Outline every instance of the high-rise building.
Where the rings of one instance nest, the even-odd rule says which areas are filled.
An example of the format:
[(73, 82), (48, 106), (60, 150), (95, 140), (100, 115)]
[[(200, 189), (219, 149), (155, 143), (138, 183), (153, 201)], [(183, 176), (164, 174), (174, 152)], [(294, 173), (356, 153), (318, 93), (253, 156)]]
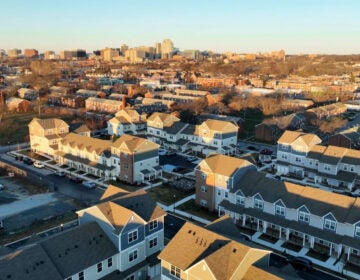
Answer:
[(48, 50), (44, 52), (44, 58), (47, 59), (53, 59), (57, 58), (55, 56), (55, 52), (50, 50)]
[(60, 51), (60, 59), (69, 60), (67, 59), (72, 59), (72, 51), (65, 50), (61, 50), (63, 51)]
[(27, 58), (34, 58), (38, 57), (39, 53), (38, 55), (38, 50), (34, 49), (25, 49), (24, 52), (24, 56)]
[(105, 48), (103, 51), (103, 59), (106, 61), (110, 61), (115, 57), (119, 56), (119, 50), (117, 49), (109, 48)]
[(167, 58), (171, 58), (173, 53), (174, 47), (173, 42), (169, 39), (164, 39), (161, 45), (161, 57), (166, 59)]
[(21, 55), (21, 50), (17, 49), (13, 48), (15, 49), (8, 49), (7, 52), (8, 56), (11, 57), (19, 57), (17, 56)]
[(161, 58), (161, 44), (160, 42), (156, 42), (155, 45), (155, 50), (156, 58)]
[(123, 55), (125, 55), (125, 52), (129, 49), (128, 45), (124, 44), (120, 46), (122, 47), (120, 48), (122, 56)]

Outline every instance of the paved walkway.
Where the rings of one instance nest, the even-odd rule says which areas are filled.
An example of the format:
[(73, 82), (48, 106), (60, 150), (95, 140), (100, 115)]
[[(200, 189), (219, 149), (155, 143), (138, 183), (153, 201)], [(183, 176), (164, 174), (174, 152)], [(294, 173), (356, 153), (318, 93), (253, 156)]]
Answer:
[(19, 200), (13, 202), (8, 204), (2, 205), (0, 205), (0, 219), (4, 219), (5, 218), (19, 213), (34, 208), (48, 204), (48, 203), (56, 201), (57, 199), (54, 194), (55, 193), (44, 193), (46, 194), (41, 194), (33, 195), (29, 197)]

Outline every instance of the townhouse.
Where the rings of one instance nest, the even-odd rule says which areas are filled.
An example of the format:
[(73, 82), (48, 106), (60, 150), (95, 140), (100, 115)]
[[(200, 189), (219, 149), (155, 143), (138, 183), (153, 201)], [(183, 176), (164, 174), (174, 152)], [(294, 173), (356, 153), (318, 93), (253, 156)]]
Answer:
[(223, 199), (227, 198), (231, 189), (238, 183), (247, 170), (252, 169), (256, 169), (256, 167), (247, 160), (236, 158), (219, 154), (214, 154), (201, 161), (199, 165), (195, 169), (195, 174), (196, 182), (195, 184), (196, 196), (195, 200), (197, 204), (209, 209), (211, 211), (216, 210)]
[(312, 180), (316, 183), (323, 184), (333, 187), (344, 187), (350, 190), (359, 185), (358, 175), (360, 171), (360, 151), (341, 147), (331, 146), (324, 146), (318, 145), (322, 141), (317, 135), (291, 131), (285, 131), (278, 141), (277, 150), (277, 161), (276, 165), (278, 174), (291, 175)]
[(252, 248), (217, 233), (209, 228), (205, 228), (186, 222), (183, 226), (158, 256), (161, 261), (161, 279), (167, 280), (184, 279), (221, 279), (225, 280), (246, 279), (252, 279), (255, 274), (257, 279), (282, 279), (265, 270), (268, 266), (270, 255), (270, 251)]
[(337, 146), (346, 148), (355, 149), (359, 149), (360, 147), (360, 127), (358, 124), (357, 126), (348, 128), (330, 136), (328, 141), (329, 145)]
[(90, 222), (88, 223), (37, 242), (14, 250), (8, 248), (0, 253), (0, 274), (3, 279), (11, 279), (46, 280), (50, 279), (57, 280), (63, 279), (70, 280), (92, 280), (99, 279), (111, 273), (117, 269), (119, 261), (119, 251), (107, 235), (96, 222)]
[(177, 117), (163, 113), (155, 113), (147, 119), (147, 135), (149, 139), (169, 149), (179, 150), (183, 152), (188, 151), (199, 154), (206, 155), (213, 153), (230, 154), (236, 154), (236, 149), (238, 126), (228, 121), (209, 119), (198, 125), (193, 125), (181, 122)]
[(133, 184), (138, 184), (142, 182), (149, 181), (160, 177), (162, 173), (162, 169), (159, 165), (159, 145), (149, 140), (134, 136), (124, 134), (113, 143), (111, 147), (112, 161), (113, 166), (115, 166), (115, 172), (120, 180)]
[(97, 111), (101, 112), (114, 113), (122, 109), (123, 105), (123, 102), (121, 101), (106, 99), (94, 97), (90, 97), (85, 100), (85, 107), (87, 111)]
[(44, 119), (34, 118), (29, 124), (30, 148), (32, 151), (41, 154), (45, 154), (53, 156), (55, 151), (58, 149), (58, 144), (61, 139), (69, 132), (69, 125), (61, 119), (54, 118), (48, 119)]
[(134, 136), (124, 134), (114, 142), (89, 137), (73, 133), (69, 133), (59, 141), (59, 145), (58, 149), (54, 154), (54, 160), (60, 164), (65, 164), (71, 167), (99, 177), (111, 178), (116, 177), (123, 181), (127, 182), (131, 184), (136, 184), (157, 178), (161, 175), (161, 169), (159, 165), (158, 149), (158, 145), (148, 140)]
[(80, 226), (90, 223), (96, 222), (109, 238), (115, 246), (119, 253), (116, 266), (120, 272), (119, 279), (126, 279), (143, 280), (155, 277), (160, 272), (158, 261), (156, 261), (156, 256), (164, 247), (164, 219), (166, 212), (153, 201), (148, 193), (144, 190), (140, 190), (130, 193), (116, 187), (110, 185), (101, 198), (100, 203), (94, 206), (78, 211), (79, 221)]
[(164, 246), (164, 218), (166, 214), (151, 198), (145, 191), (141, 190), (130, 193), (110, 185), (101, 198), (100, 204), (78, 211), (78, 226), (41, 239), (34, 239), (18, 249), (3, 248), (0, 253), (0, 271), (1, 279), (11, 279), (46, 280), (51, 279), (82, 280), (111, 279), (141, 280), (154, 279), (160, 276), (160, 264), (156, 256)]
[(130, 108), (126, 108), (116, 113), (114, 118), (110, 119), (107, 123), (108, 134), (113, 135), (120, 136), (126, 133), (129, 134), (137, 134), (146, 131), (146, 113), (140, 113), (135, 109)]
[(272, 244), (278, 241), (287, 252), (295, 254), (303, 248), (310, 257), (313, 252), (322, 256), (324, 262), (332, 257), (334, 264), (340, 261), (344, 264), (346, 269), (347, 265), (354, 265), (360, 267), (360, 199), (322, 190), (317, 188), (303, 186), (270, 178), (264, 173), (253, 170), (248, 170), (241, 180), (230, 191), (228, 196), (218, 206), (219, 215), (226, 214), (230, 215), (240, 230), (251, 236), (256, 233), (272, 238)]

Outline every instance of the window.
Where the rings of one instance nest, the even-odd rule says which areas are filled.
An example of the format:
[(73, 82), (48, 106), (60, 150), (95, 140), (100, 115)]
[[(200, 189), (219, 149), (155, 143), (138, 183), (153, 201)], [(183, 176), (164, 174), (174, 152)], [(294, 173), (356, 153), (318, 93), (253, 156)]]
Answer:
[(102, 263), (98, 263), (97, 266), (97, 271), (98, 273), (102, 271)]
[(128, 235), (128, 242), (130, 243), (138, 239), (138, 232), (136, 229), (135, 231), (129, 232)]
[(180, 268), (177, 267), (173, 265), (171, 265), (171, 267), (170, 274), (174, 276), (175, 276), (175, 277), (180, 279), (181, 272)]
[(124, 163), (124, 168), (127, 169), (128, 169), (129, 166), (128, 163)]
[(131, 262), (137, 259), (138, 256), (137, 251), (138, 250), (135, 250), (129, 253), (129, 262)]
[(300, 158), (296, 157), (296, 162), (301, 162)]
[(330, 230), (332, 231), (336, 231), (336, 221), (328, 219), (325, 219), (324, 222), (324, 229)]
[(202, 173), (202, 178), (205, 179), (207, 178), (207, 174), (206, 173)]
[(217, 195), (220, 196), (221, 195), (221, 191), (219, 190), (218, 189)]
[(281, 157), (283, 159), (287, 159), (287, 155), (282, 154)]
[(228, 193), (229, 192), (225, 191), (225, 198), (228, 198)]
[(135, 280), (135, 275), (130, 275), (132, 276), (128, 276), (125, 280)]
[(112, 267), (113, 262), (112, 258), (108, 258), (107, 261), (107, 267)]
[(80, 280), (84, 280), (85, 279), (84, 276), (84, 272), (82, 271), (78, 273), (78, 279)]
[(360, 225), (356, 225), (358, 226), (355, 226), (355, 230), (354, 235), (356, 237), (360, 237)]
[(152, 248), (157, 246), (158, 242), (158, 240), (156, 236), (155, 238), (151, 239), (149, 243), (149, 247)]
[(281, 216), (285, 216), (285, 207), (280, 205), (275, 205), (275, 214)]
[(207, 207), (207, 200), (203, 199), (200, 200), (200, 205), (204, 207)]
[(206, 193), (207, 191), (207, 186), (203, 185), (201, 187), (201, 192), (202, 192)]
[(152, 220), (154, 221), (150, 221), (149, 224), (149, 230), (153, 230), (157, 228), (158, 226), (158, 221), (156, 220)]
[(263, 209), (264, 205), (264, 203), (260, 196), (261, 195), (256, 195), (254, 199), (254, 208), (261, 209)]
[(309, 223), (310, 221), (310, 214), (306, 212), (302, 211), (300, 211), (299, 210), (298, 219), (300, 222)]
[(245, 197), (239, 194), (237, 194), (236, 197), (236, 204), (245, 205)]

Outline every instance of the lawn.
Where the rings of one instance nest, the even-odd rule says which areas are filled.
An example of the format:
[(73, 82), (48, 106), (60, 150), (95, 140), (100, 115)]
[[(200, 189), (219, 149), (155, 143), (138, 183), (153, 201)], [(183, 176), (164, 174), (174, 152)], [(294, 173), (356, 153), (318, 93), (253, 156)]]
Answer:
[(135, 185), (130, 185), (125, 183), (125, 182), (111, 180), (105, 183), (107, 183), (116, 186), (125, 190), (129, 192), (134, 192), (145, 186), (139, 185), (141, 186)]
[[(5, 145), (24, 142), (29, 141), (28, 136), (29, 132), (28, 131), (28, 125), (34, 117), (38, 117), (37, 112), (28, 112), (26, 113), (8, 113), (2, 116), (0, 124), (0, 145)], [(69, 115), (60, 115), (62, 116), (51, 114), (41, 114), (41, 118), (60, 118), (69, 123), (70, 121), (74, 120), (74, 117)]]
[(175, 208), (186, 212), (187, 212), (199, 217), (212, 221), (213, 221), (220, 217), (218, 217), (217, 212), (211, 212), (204, 208), (200, 206), (195, 204), (195, 200), (193, 199), (188, 201), (183, 204), (182, 204)]
[(149, 193), (154, 200), (164, 204), (166, 205), (170, 205), (174, 203), (174, 201), (178, 201), (184, 198), (193, 194), (194, 194), (194, 191), (190, 192), (186, 192), (180, 189), (177, 189), (164, 184), (159, 186), (149, 189)]

